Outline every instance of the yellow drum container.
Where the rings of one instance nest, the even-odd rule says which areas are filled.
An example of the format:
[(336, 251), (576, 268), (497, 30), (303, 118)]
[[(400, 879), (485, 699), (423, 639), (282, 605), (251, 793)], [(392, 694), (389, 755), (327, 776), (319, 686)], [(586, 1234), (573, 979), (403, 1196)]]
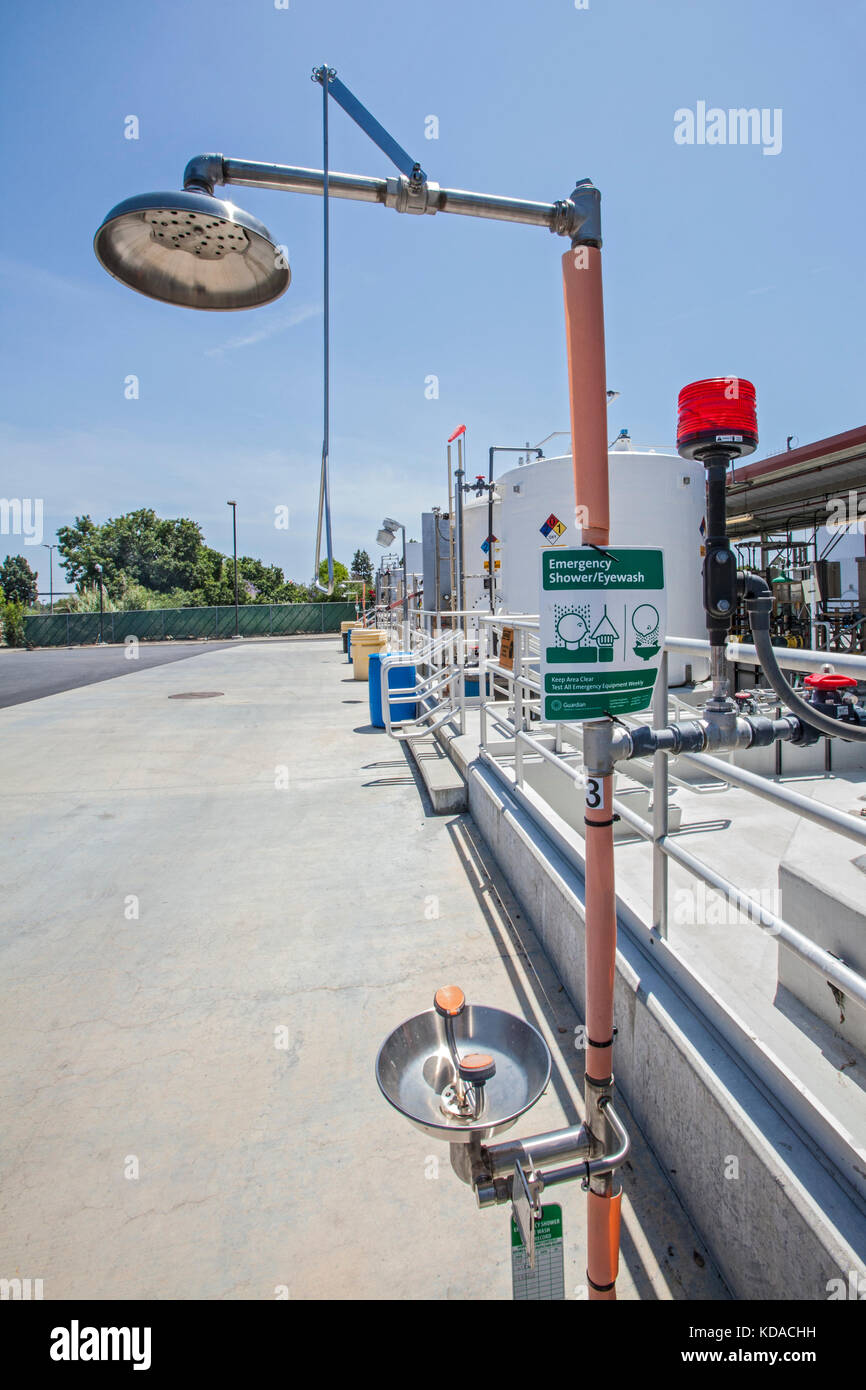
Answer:
[(347, 653), (347, 634), (349, 630), (361, 625), (358, 619), (349, 621), (342, 621), (340, 625), (341, 640), (342, 652)]
[(367, 681), (368, 677), (369, 654), (376, 651), (383, 652), (387, 650), (388, 632), (384, 630), (372, 629), (358, 629), (353, 631), (352, 638), (352, 649), (353, 679)]

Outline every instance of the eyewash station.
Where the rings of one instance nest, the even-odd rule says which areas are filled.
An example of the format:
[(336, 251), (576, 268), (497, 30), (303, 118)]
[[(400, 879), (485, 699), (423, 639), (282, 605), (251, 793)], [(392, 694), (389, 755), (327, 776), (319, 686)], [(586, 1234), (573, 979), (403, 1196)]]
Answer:
[[(268, 164), (213, 154), (197, 156), (186, 165), (183, 192), (146, 194), (120, 203), (95, 234), (95, 253), (111, 275), (143, 294), (185, 307), (229, 310), (270, 303), (288, 288), (291, 273), (280, 249), (261, 222), (213, 194), (218, 184), (322, 195), (324, 208), (324, 422), (315, 571), (324, 539), (333, 589), (329, 455), (329, 201), (336, 196), (412, 215), (453, 214), (539, 227), (560, 238), (570, 411), (569, 514), (543, 513), (554, 542), (525, 564), (511, 563), (509, 607), (496, 613), (498, 524), (505, 524), (505, 487), (494, 488), (494, 453), (518, 451), (518, 446), (490, 446), (488, 472), (467, 483), (465, 425), (448, 440), (449, 530), (443, 562), (439, 513), (433, 512), (435, 572), (425, 613), (410, 599), (404, 523), (385, 517), (382, 545), (403, 530), (402, 591), (397, 600), (403, 628), (373, 666), (385, 728), (394, 738), (435, 737), (455, 722), (464, 733), (468, 679), (473, 679), (482, 732), (491, 723), (507, 734), (517, 791), (523, 790), (524, 759), (564, 777), (578, 811), (583, 840), (585, 1081), (583, 1123), (505, 1139), (543, 1095), (551, 1077), (552, 1053), (538, 1030), (522, 1018), (467, 997), (459, 983), (443, 983), (428, 1006), (388, 1032), (374, 1064), (384, 1100), (419, 1131), (450, 1146), (451, 1167), (481, 1208), (509, 1205), (528, 1267), (534, 1269), (547, 1192), (576, 1182), (587, 1195), (587, 1283), (589, 1300), (616, 1299), (622, 1190), (617, 1172), (628, 1159), (631, 1141), (615, 1105), (615, 991), (618, 915), (613, 846), (617, 824), (628, 820), (653, 846), (653, 917), (647, 940), (665, 945), (668, 861), (678, 862), (733, 901), (746, 900), (736, 885), (707, 869), (672, 837), (667, 794), (669, 761), (699, 758), (729, 779), (760, 793), (757, 775), (736, 769), (733, 754), (787, 744), (803, 749), (822, 738), (866, 743), (866, 709), (856, 698), (857, 676), (827, 668), (807, 677), (807, 699), (791, 687), (770, 639), (771, 594), (761, 576), (740, 573), (726, 527), (726, 480), (731, 463), (754, 452), (758, 441), (754, 387), (742, 377), (695, 381), (679, 394), (677, 457), (656, 460), (695, 516), (703, 512), (703, 579), (664, 526), (650, 476), (645, 517), (621, 488), (611, 496), (611, 472), (628, 461), (626, 443), (609, 451), (602, 284), (601, 196), (587, 178), (549, 204), (447, 188), (434, 183), (326, 65), (313, 71), (323, 98), (323, 170)], [(866, 1008), (866, 977), (790, 924), (762, 907), (754, 921), (851, 1001), (855, 1014)], [(334, 99), (396, 166), (397, 176), (382, 178), (330, 172), (328, 165), (328, 98)], [(754, 665), (761, 667), (781, 709), (773, 716), (732, 698), (728, 666), (733, 615), (744, 606), (751, 626)], [(669, 719), (668, 664), (686, 658), (709, 669), (710, 688), (702, 705)], [(614, 773), (651, 759), (657, 790), (649, 828), (616, 797)], [(779, 787), (784, 805), (863, 844), (864, 828), (850, 816)], [(519, 447), (527, 462), (507, 476), (513, 526), (522, 524), (518, 505), (541, 474), (541, 446)], [(467, 545), (484, 553), (474, 608), (467, 603)], [(673, 638), (684, 613), (705, 615), (706, 638)], [(450, 603), (443, 605), (440, 560), (451, 571)], [(461, 962), (442, 961), (443, 978), (459, 979)], [(392, 686), (391, 672), (411, 665), (411, 680)], [(637, 724), (633, 717), (653, 707), (653, 723)], [(572, 526), (575, 544), (554, 544)], [(479, 762), (496, 761), (482, 746)]]

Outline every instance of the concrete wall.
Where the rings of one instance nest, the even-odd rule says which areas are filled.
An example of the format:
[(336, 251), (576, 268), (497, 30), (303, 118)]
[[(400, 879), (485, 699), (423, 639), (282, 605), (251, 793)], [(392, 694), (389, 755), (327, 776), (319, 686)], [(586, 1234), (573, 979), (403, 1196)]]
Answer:
[[(866, 973), (866, 855), (859, 853), (857, 845), (822, 828), (806, 823), (798, 824), (779, 870), (779, 885), (786, 921), (860, 974)], [(779, 941), (778, 982), (862, 1053), (866, 1053), (866, 1009), (831, 989), (827, 981)]]
[[(824, 1300), (829, 1281), (866, 1271), (866, 1211), (855, 1195), (825, 1167), (812, 1140), (806, 1138), (757, 1074), (725, 1043), (716, 1021), (726, 1015), (725, 1005), (704, 989), (707, 1008), (698, 1010), (669, 972), (673, 954), (660, 943), (656, 960), (624, 908), (620, 926), (615, 995), (617, 1084), (737, 1299)], [(477, 762), (468, 767), (469, 809), (582, 1015), (584, 992), (584, 920), (582, 875), (495, 773)]]

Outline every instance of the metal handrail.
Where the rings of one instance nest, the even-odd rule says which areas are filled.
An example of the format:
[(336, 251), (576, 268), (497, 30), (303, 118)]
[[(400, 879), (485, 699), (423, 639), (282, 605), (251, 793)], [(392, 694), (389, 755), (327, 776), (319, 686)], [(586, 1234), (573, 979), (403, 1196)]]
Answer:
[[(653, 822), (646, 821), (614, 795), (613, 808), (623, 821), (653, 846), (653, 931), (663, 939), (667, 937), (668, 863), (673, 860), (723, 896), (757, 926), (779, 938), (801, 960), (866, 1009), (866, 978), (837, 959), (673, 840), (668, 828), (668, 788), (669, 754), (661, 752), (653, 755)], [(532, 658), (523, 650), (523, 637), (539, 625), (523, 618), (519, 626), (501, 615), (488, 615), (481, 619), (489, 628), (515, 626), (514, 669), (510, 670), (485, 653), (479, 658), (482, 678), (488, 671), (507, 684), (509, 698), (503, 701), (481, 699), (481, 760), (511, 785), (508, 767), (487, 748), (487, 719), (513, 738), (513, 783), (524, 796), (524, 752), (549, 762), (579, 786), (585, 781), (584, 774), (560, 756), (564, 724), (546, 725), (544, 731), (529, 732), (524, 688), (533, 685), (540, 693), (540, 684), (524, 674), (523, 665)], [(778, 783), (716, 757), (698, 753), (677, 755), (727, 784), (749, 792), (861, 844), (866, 842), (866, 824), (855, 816), (814, 801)], [(653, 698), (653, 727), (663, 727), (668, 717), (667, 653), (703, 655), (710, 649), (707, 640), (670, 637), (664, 643), (664, 654)], [(829, 662), (866, 679), (866, 656), (790, 648), (784, 655), (784, 664), (799, 670), (817, 670)], [(731, 642), (727, 649), (728, 660), (757, 665), (755, 648)], [(555, 752), (541, 741), (555, 738)], [(514, 708), (514, 720), (501, 712)]]
[[(826, 664), (831, 664), (840, 672), (859, 676), (866, 681), (866, 655), (795, 648), (778, 648), (778, 662), (784, 669), (807, 673), (818, 671)], [(676, 637), (667, 637), (664, 644), (667, 651), (687, 655), (701, 656), (709, 653), (710, 645), (707, 640)], [(726, 649), (726, 658), (730, 663), (757, 666), (761, 664), (755, 647), (751, 644), (728, 642)]]
[[(428, 642), (425, 648), (407, 654), (399, 653), (384, 657), (380, 663), (381, 701), (386, 734), (400, 741), (432, 734), (459, 715), (461, 733), (465, 731), (465, 686), (463, 662), (452, 662), (446, 665), (433, 665), (435, 657), (440, 653), (462, 646), (461, 635), (452, 631), (435, 641)], [(417, 678), (414, 687), (391, 690), (388, 678), (391, 669), (401, 665), (426, 666), (434, 666), (429, 676)], [(446, 698), (426, 707), (412, 720), (392, 721), (391, 704), (412, 703), (423, 706), (442, 690), (448, 690)], [(456, 707), (450, 690), (456, 682), (458, 694)]]

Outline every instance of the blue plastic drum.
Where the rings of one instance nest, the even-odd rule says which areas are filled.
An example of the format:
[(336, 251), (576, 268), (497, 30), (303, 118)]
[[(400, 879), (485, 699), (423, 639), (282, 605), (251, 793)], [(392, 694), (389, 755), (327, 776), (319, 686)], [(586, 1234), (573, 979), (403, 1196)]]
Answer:
[[(392, 653), (372, 652), (369, 658), (368, 678), (370, 721), (374, 727), (385, 728), (382, 706), (381, 677), (381, 662), (384, 656), (408, 656), (412, 653)], [(413, 664), (390, 668), (388, 675), (389, 690), (412, 689), (416, 683), (416, 668)], [(416, 718), (416, 700), (392, 702), (390, 706), (390, 717), (393, 722), (407, 721)]]

